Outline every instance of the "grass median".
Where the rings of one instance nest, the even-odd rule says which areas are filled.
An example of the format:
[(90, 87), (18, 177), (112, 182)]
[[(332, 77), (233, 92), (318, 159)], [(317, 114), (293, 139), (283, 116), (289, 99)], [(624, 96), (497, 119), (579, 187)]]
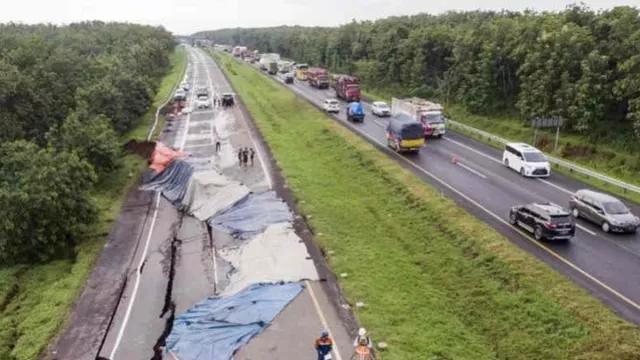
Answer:
[[(90, 234), (77, 246), (75, 259), (60, 260), (40, 265), (0, 267), (0, 360), (35, 360), (64, 326), (74, 301), (80, 293), (89, 274), (106, 241), (109, 232), (118, 216), (121, 206), (128, 191), (137, 181), (140, 170), (145, 166), (146, 162), (137, 155), (123, 155), (122, 166), (103, 180), (97, 187), (94, 196), (99, 208), (99, 217)], [(141, 118), (141, 124), (124, 138), (125, 140), (135, 138), (145, 141), (149, 128), (149, 121), (154, 116), (157, 106), (161, 105), (170, 94), (176, 81), (180, 81), (188, 60), (184, 49), (177, 49), (172, 56), (172, 71), (163, 78), (154, 100), (154, 107)]]
[(360, 138), (278, 84), (247, 65), (237, 63), (224, 54), (212, 53), (228, 76), (245, 103), (283, 172), (304, 213), (311, 216), (309, 222), (319, 236), (316, 240), (326, 251), (335, 251), (327, 260), (335, 273), (349, 273), (340, 283), (350, 302), (365, 302), (364, 308), (355, 311), (359, 321), (370, 330), (375, 339), (390, 344), (383, 356), (384, 360), (431, 359), (633, 359), (640, 358), (640, 333), (637, 328), (617, 318), (612, 312), (571, 282), (517, 247), (490, 227), (470, 215)]

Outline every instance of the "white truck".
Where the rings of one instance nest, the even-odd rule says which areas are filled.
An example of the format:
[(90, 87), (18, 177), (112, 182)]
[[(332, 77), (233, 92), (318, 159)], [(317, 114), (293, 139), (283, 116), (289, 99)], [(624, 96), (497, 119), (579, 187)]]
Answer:
[(443, 108), (440, 104), (414, 97), (412, 98), (392, 98), (391, 111), (392, 116), (399, 114), (405, 114), (419, 121), (423, 124), (425, 131), (425, 137), (431, 137), (431, 136), (440, 138), (444, 136), (445, 132), (445, 119), (442, 112)]
[(292, 70), (292, 63), (291, 61), (287, 61), (281, 60), (279, 61), (278, 62), (278, 72), (281, 73), (290, 73)]
[(281, 60), (280, 55), (276, 53), (268, 53), (264, 54), (261, 54), (259, 62), (260, 69), (264, 71), (268, 71), (269, 63), (274, 62), (278, 63), (277, 62)]

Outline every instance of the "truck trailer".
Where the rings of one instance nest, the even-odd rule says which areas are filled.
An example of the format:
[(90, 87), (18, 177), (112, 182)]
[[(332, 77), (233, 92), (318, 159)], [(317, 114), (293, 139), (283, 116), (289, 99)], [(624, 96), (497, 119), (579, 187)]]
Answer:
[(360, 101), (361, 99), (360, 87), (358, 78), (353, 76), (347, 75), (333, 75), (331, 85), (335, 92), (337, 98), (350, 102), (355, 101)]
[(425, 137), (429, 137), (431, 136), (440, 138), (444, 136), (445, 132), (445, 119), (442, 112), (443, 108), (440, 104), (419, 98), (413, 97), (411, 98), (392, 98), (391, 110), (392, 116), (399, 114), (405, 114), (422, 123), (424, 128)]

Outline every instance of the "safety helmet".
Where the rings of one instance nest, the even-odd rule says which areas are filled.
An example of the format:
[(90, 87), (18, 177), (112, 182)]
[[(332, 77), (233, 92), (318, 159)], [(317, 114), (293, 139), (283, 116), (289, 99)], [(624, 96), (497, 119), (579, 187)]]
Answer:
[(321, 334), (322, 337), (326, 337), (330, 335), (329, 334), (327, 330), (323, 330)]
[(366, 328), (360, 328), (358, 332), (358, 335), (361, 336), (365, 336), (367, 333), (365, 329)]

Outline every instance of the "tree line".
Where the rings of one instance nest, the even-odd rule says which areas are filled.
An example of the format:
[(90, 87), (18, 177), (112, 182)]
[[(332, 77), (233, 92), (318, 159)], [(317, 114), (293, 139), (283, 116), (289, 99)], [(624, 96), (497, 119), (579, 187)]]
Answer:
[(339, 27), (287, 27), (244, 29), (224, 29), (193, 34), (206, 37), (217, 43), (248, 46), (266, 52), (276, 52), (295, 60), (357, 75), (368, 88), (390, 90), (403, 95), (415, 95), (463, 104), (471, 111), (479, 114), (516, 113), (524, 122), (536, 117), (559, 116), (564, 118), (566, 130), (590, 136), (596, 139), (616, 142), (619, 147), (639, 150), (640, 128), (640, 18), (637, 8), (620, 7), (598, 12), (581, 5), (571, 5), (561, 12), (451, 12), (436, 16), (426, 14), (387, 18), (375, 21), (354, 21)]
[(170, 67), (170, 55), (175, 45), (173, 35), (161, 28), (117, 23), (85, 22), (66, 26), (40, 25), (0, 24), (0, 205), (0, 263), (43, 261), (72, 251), (77, 237), (96, 217), (97, 210), (91, 194), (97, 182), (118, 167), (121, 153), (120, 137), (135, 127), (150, 106), (161, 77)]

